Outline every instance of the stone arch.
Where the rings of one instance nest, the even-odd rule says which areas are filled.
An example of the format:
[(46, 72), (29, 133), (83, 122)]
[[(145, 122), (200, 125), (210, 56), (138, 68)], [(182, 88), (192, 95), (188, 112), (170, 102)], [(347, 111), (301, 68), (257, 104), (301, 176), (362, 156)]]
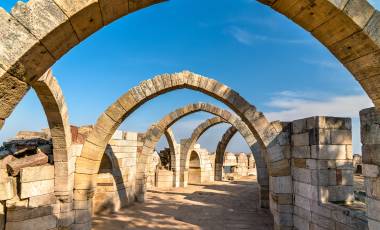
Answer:
[[(185, 186), (187, 185), (186, 174), (189, 168), (189, 160), (190, 154), (196, 141), (200, 136), (204, 132), (209, 128), (220, 123), (229, 123), (236, 127), (243, 136), (250, 147), (256, 144), (256, 140), (251, 132), (248, 128), (237, 116), (232, 114), (228, 111), (207, 103), (198, 103), (196, 104), (191, 104), (178, 109), (167, 115), (158, 122), (151, 126), (146, 133), (142, 151), (138, 159), (137, 170), (137, 187), (141, 186), (139, 191), (143, 197), (144, 189), (144, 182), (147, 180), (143, 178), (147, 175), (147, 167), (150, 163), (150, 156), (159, 140), (160, 140), (165, 131), (172, 125), (180, 119), (193, 113), (201, 111), (210, 113), (218, 116), (206, 121), (196, 128), (191, 138), (184, 141), (183, 139), (184, 144), (181, 143), (181, 149), (180, 160), (181, 158), (180, 169), (181, 183)], [(268, 192), (268, 173), (265, 172), (266, 178), (262, 176), (263, 180), (259, 182), (261, 183), (264, 191)], [(264, 170), (266, 168), (264, 161), (259, 159), (262, 158), (259, 152), (256, 156), (260, 165)], [(268, 203), (266, 200), (264, 203)]]
[[(275, 180), (283, 180), (291, 186), (290, 165), (289, 161), (283, 153), (277, 136), (281, 130), (269, 122), (262, 113), (258, 111), (235, 91), (213, 79), (208, 78), (185, 71), (180, 73), (160, 75), (154, 78), (142, 82), (137, 86), (131, 89), (108, 108), (98, 119), (92, 131), (89, 135), (84, 144), (81, 156), (76, 161), (74, 187), (74, 193), (81, 193), (80, 199), (87, 199), (90, 203), (92, 197), (84, 194), (90, 194), (94, 187), (94, 176), (98, 170), (100, 160), (107, 144), (115, 131), (126, 118), (130, 114), (147, 101), (167, 92), (185, 88), (204, 93), (224, 103), (239, 116), (253, 134), (257, 141), (265, 159), (268, 167), (270, 176), (275, 177)], [(291, 196), (291, 191), (287, 188), (277, 187), (272, 193)], [(145, 146), (153, 148), (151, 141), (147, 141)], [(90, 215), (85, 221), (91, 222)], [(137, 173), (136, 176), (142, 176)]]
[(26, 3), (19, 1), (13, 8), (10, 14), (0, 7), (0, 34), (2, 38), (0, 45), (0, 85), (0, 127), (29, 89), (32, 84), (41, 76), (58, 60), (70, 50), (93, 33), (120, 17), (154, 4), (161, 2), (162, 0), (87, 0), (80, 1), (63, 0), (30, 0)]
[(48, 122), (53, 144), (53, 150), (55, 174), (55, 192), (57, 196), (68, 196), (72, 193), (73, 185), (73, 169), (69, 170), (69, 164), (74, 163), (70, 149), (71, 143), (71, 131), (68, 114), (68, 109), (61, 89), (56, 79), (53, 75), (51, 70), (48, 70), (45, 74), (36, 81), (31, 84), (36, 93), (44, 109)]
[(180, 158), (179, 156), (180, 152), (179, 145), (176, 141), (175, 136), (172, 129), (170, 128), (169, 128), (165, 131), (164, 135), (165, 135), (169, 145), (171, 161), (171, 169), (173, 172), (173, 176), (174, 180), (173, 183), (173, 187), (179, 187), (180, 185), (179, 177), (180, 167)]
[(224, 155), (226, 151), (226, 149), (228, 145), (231, 140), (235, 135), (238, 131), (236, 127), (232, 126), (223, 134), (221, 141), (218, 143), (216, 151), (215, 164), (215, 176), (216, 180), (222, 180), (223, 170)]
[[(55, 63), (62, 56), (93, 33), (122, 16), (163, 1), (161, 0), (95, 0), (91, 1), (47, 0), (31, 0), (26, 3), (20, 2), (15, 5), (10, 14), (0, 8), (0, 33), (2, 37), (0, 48), (3, 52), (0, 55), (0, 87), (2, 94), (0, 98), (0, 127), (28, 90), (30, 83), (37, 79)], [(304, 0), (257, 0), (271, 7), (308, 31), (319, 41), (333, 53), (337, 58), (356, 78), (372, 100), (376, 107), (380, 107), (380, 93), (378, 87), (380, 83), (380, 38), (380, 32), (377, 28), (380, 23), (380, 14), (365, 0), (320, 0), (316, 1)]]
[(175, 137), (172, 129), (170, 128), (168, 128), (165, 132), (164, 134), (167, 140), (169, 146), (170, 152), (171, 168), (175, 165), (176, 159), (176, 154), (178, 151), (178, 145), (175, 139)]
[(188, 180), (190, 184), (201, 184), (202, 182), (202, 172), (203, 174), (202, 165), (203, 165), (202, 160), (201, 154), (194, 150), (190, 153), (189, 160), (190, 169), (188, 175)]
[[(223, 136), (221, 141), (218, 144), (215, 158), (214, 173), (214, 179), (218, 180), (222, 180), (223, 159), (226, 147), (234, 135), (238, 132), (242, 134), (244, 139), (249, 146), (252, 152), (252, 155), (257, 162), (258, 166), (261, 169), (258, 174), (258, 182), (260, 186), (260, 197), (261, 207), (265, 208), (269, 207), (268, 192), (269, 194), (269, 180), (267, 168), (264, 160), (260, 152), (256, 151), (253, 151), (253, 146), (257, 145), (256, 139), (253, 136), (253, 135), (245, 124), (238, 118), (234, 118), (235, 122), (233, 123), (229, 123), (228, 120), (224, 120), (223, 117), (218, 116), (207, 120), (199, 125), (193, 132), (190, 138), (183, 140), (184, 144), (182, 145), (181, 154), (182, 160), (187, 158), (183, 156), (188, 156), (192, 150), (198, 139), (209, 129), (216, 125), (223, 123), (228, 123), (232, 125), (226, 132)], [(218, 146), (222, 143), (226, 143), (224, 145), (224, 150), (220, 151), (221, 146)]]

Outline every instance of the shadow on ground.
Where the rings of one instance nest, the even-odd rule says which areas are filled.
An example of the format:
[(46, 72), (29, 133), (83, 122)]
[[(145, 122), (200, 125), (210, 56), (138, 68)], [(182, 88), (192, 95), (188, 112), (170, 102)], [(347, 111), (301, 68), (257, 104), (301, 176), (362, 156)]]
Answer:
[(264, 209), (259, 208), (259, 190), (258, 185), (252, 177), (233, 182), (215, 182), (215, 184), (205, 185), (191, 185), (186, 188), (179, 188), (168, 190), (156, 189), (148, 192), (145, 204), (137, 204), (113, 214), (98, 216), (94, 217), (93, 230), (105, 229), (109, 230), (132, 229), (192, 229), (219, 230), (224, 229), (228, 230), (239, 229), (255, 229), (260, 230), (269, 229), (273, 229), (273, 219), (269, 211)]

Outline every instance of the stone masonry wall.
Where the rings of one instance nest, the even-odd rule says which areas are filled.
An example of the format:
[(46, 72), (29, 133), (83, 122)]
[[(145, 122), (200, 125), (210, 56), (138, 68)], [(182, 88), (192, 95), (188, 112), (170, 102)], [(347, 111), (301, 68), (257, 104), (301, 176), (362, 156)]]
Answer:
[(380, 161), (380, 113), (374, 108), (371, 108), (360, 111), (361, 130), (362, 150), (363, 173), (365, 180), (366, 191), (367, 199), (367, 212), (369, 229), (371, 230), (380, 229), (380, 175), (379, 171)]
[[(292, 176), (293, 180), (294, 206), (293, 222), (295, 228), (300, 230), (317, 229), (366, 229), (365, 215), (362, 213), (349, 208), (354, 199), (353, 190), (352, 142), (351, 125), (351, 120), (347, 118), (321, 117), (312, 117), (292, 122), (290, 132), (291, 136)], [(337, 204), (344, 204), (344, 206)]]

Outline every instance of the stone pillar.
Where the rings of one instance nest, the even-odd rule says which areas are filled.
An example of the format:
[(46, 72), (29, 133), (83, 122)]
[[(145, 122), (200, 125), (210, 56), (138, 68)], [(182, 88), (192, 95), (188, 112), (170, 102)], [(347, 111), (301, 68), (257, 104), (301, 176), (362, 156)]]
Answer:
[(360, 111), (361, 131), (362, 151), (363, 173), (365, 179), (366, 190), (367, 196), (367, 212), (369, 229), (371, 230), (380, 229), (380, 176), (379, 172), (380, 160), (380, 113), (375, 108), (371, 108)]
[(329, 202), (348, 203), (353, 201), (353, 180), (352, 147), (351, 120), (347, 118), (321, 117), (312, 117), (292, 122), (291, 133), (292, 176), (293, 177), (294, 205), (294, 227), (298, 229), (334, 229), (337, 224), (332, 214), (333, 208), (322, 205)]
[(180, 178), (181, 174), (180, 164), (181, 160), (180, 157), (181, 145), (179, 144), (175, 144), (174, 149), (175, 147), (175, 152), (173, 153), (175, 157), (174, 156), (174, 160), (172, 156), (171, 161), (171, 166), (173, 173), (173, 187), (180, 187)]
[[(145, 200), (146, 184), (148, 180), (148, 175), (143, 171), (145, 170), (143, 165), (138, 165), (137, 163), (136, 168), (135, 183), (134, 188), (135, 186), (135, 198), (137, 202), (143, 203)], [(137, 158), (136, 162), (138, 162), (138, 158), (142, 155), (144, 139), (145, 137), (145, 133), (138, 133), (137, 138)]]

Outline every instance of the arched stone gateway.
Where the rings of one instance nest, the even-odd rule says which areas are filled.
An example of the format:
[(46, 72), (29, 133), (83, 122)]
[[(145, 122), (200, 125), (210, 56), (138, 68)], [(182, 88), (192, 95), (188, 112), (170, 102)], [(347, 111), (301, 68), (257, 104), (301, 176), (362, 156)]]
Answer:
[(202, 157), (200, 155), (197, 151), (192, 151), (189, 157), (189, 167), (188, 178), (189, 184), (201, 184), (202, 182), (202, 167), (203, 163), (200, 161), (202, 161)]
[[(180, 171), (174, 173), (181, 177), (180, 180), (181, 184), (185, 186), (187, 185), (187, 174), (189, 170), (189, 158), (195, 144), (199, 137), (208, 129), (220, 123), (228, 123), (236, 127), (243, 136), (248, 145), (253, 148), (257, 143), (253, 135), (246, 125), (236, 116), (225, 110), (210, 104), (202, 103), (198, 103), (196, 104), (191, 104), (181, 108), (167, 115), (161, 120), (150, 127), (146, 133), (142, 153), (138, 158), (137, 171), (137, 185), (142, 186), (140, 191), (141, 195), (140, 199), (143, 200), (143, 196), (145, 192), (144, 186), (145, 184), (148, 167), (151, 161), (151, 157), (155, 147), (166, 130), (180, 119), (193, 113), (202, 111), (216, 115), (217, 117), (210, 119), (203, 123), (195, 129), (191, 137), (191, 138), (181, 141), (181, 155), (175, 157), (180, 158)], [(261, 187), (261, 193), (263, 197), (262, 204), (263, 207), (268, 207), (268, 190), (269, 182), (267, 169), (260, 153), (254, 155), (256, 156), (258, 165), (262, 168), (262, 176), (260, 173), (260, 179), (259, 183)], [(178, 164), (174, 167), (178, 168)]]
[(31, 0), (26, 3), (19, 1), (13, 8), (10, 14), (0, 7), (0, 35), (1, 39), (0, 46), (0, 90), (0, 127), (29, 89), (31, 84), (41, 76), (58, 60), (71, 49), (92, 34), (111, 22), (125, 15), (154, 4), (161, 2), (161, 0), (83, 0), (79, 1), (65, 0)]
[[(225, 149), (232, 138), (238, 131), (243, 137), (246, 142), (252, 151), (254, 158), (257, 163), (258, 171), (258, 182), (260, 186), (260, 197), (261, 207), (265, 208), (269, 207), (268, 192), (269, 194), (269, 182), (268, 171), (264, 159), (259, 151), (253, 151), (254, 147), (257, 143), (253, 135), (245, 124), (237, 117), (233, 118), (234, 122), (232, 123), (220, 116), (218, 116), (207, 120), (199, 125), (193, 132), (190, 138), (183, 141), (181, 152), (181, 161), (185, 161), (187, 156), (193, 151), (194, 146), (199, 138), (209, 129), (219, 124), (224, 123), (228, 123), (232, 125), (227, 131), (226, 133), (232, 132), (234, 134), (227, 140), (226, 134), (223, 135), (221, 142), (226, 143), (224, 149), (224, 150), (217, 149), (215, 159), (215, 163), (214, 180), (222, 180), (223, 158)], [(183, 169), (184, 172), (188, 169)], [(231, 114), (232, 118), (235, 116)], [(217, 148), (220, 148), (219, 144)]]
[(223, 134), (221, 141), (218, 143), (216, 151), (215, 164), (215, 179), (218, 180), (222, 180), (223, 170), (224, 155), (226, 151), (227, 147), (231, 140), (235, 135), (238, 131), (236, 127), (232, 126)]
[[(4, 9), (0, 9), (0, 34), (2, 38), (0, 45), (0, 93), (0, 127), (27, 91), (31, 82), (37, 79), (55, 63), (62, 56), (90, 35), (120, 17), (163, 1), (161, 0), (86, 0), (80, 1), (58, 0), (31, 0), (26, 3), (21, 2), (17, 3), (9, 15)], [(380, 23), (380, 14), (365, 0), (318, 0), (314, 1), (306, 0), (258, 0), (284, 15), (308, 31), (325, 46), (340, 60), (359, 82), (377, 107), (380, 106), (380, 95), (378, 87), (380, 83), (380, 51), (380, 32), (377, 28)]]
[[(222, 102), (230, 107), (242, 120), (249, 128), (254, 135), (260, 147), (268, 166), (270, 176), (275, 177), (274, 181), (283, 181), (289, 185), (291, 185), (290, 169), (289, 160), (283, 155), (280, 143), (277, 139), (277, 134), (281, 131), (277, 126), (273, 126), (265, 117), (262, 113), (257, 111), (255, 107), (251, 105), (237, 93), (231, 89), (213, 79), (208, 78), (188, 72), (160, 75), (150, 80), (143, 81), (140, 85), (133, 88), (121, 97), (102, 114), (86, 140), (80, 157), (77, 158), (76, 166), (74, 190), (74, 198), (81, 199), (91, 199), (91, 192), (95, 186), (94, 177), (98, 170), (101, 158), (104, 152), (105, 147), (116, 130), (125, 119), (130, 114), (145, 102), (157, 96), (173, 90), (185, 88), (190, 89), (204, 93)], [(287, 195), (291, 196), (288, 186), (283, 188), (279, 187), (272, 191), (274, 193), (280, 193), (282, 197)], [(83, 225), (91, 222), (91, 218), (86, 218), (81, 221)], [(153, 142), (146, 142), (147, 147), (153, 148)]]

